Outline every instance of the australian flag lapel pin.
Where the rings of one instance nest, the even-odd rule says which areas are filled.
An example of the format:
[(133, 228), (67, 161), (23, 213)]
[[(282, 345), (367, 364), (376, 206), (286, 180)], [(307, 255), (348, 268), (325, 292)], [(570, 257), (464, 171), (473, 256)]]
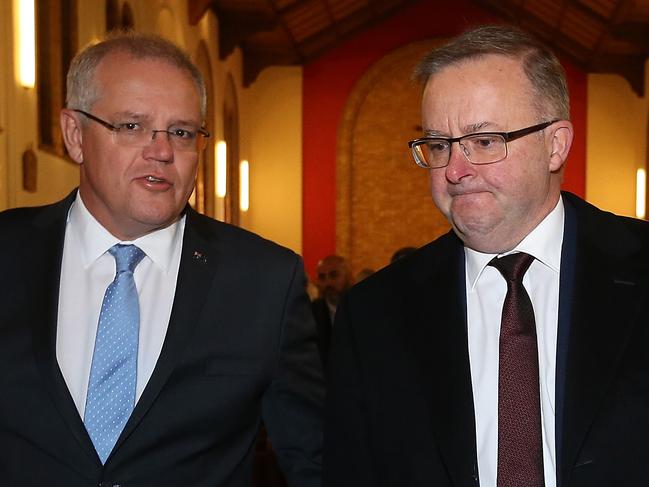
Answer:
[(205, 264), (207, 263), (207, 258), (204, 253), (198, 250), (195, 250), (192, 257), (194, 261), (198, 263)]

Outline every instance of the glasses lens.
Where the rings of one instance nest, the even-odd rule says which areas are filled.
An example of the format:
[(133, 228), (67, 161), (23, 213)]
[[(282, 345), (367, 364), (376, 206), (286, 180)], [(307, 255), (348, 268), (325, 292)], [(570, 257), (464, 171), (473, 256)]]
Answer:
[(186, 152), (197, 152), (197, 132), (195, 129), (181, 128), (172, 128), (168, 130), (168, 138), (175, 150)]
[(415, 160), (420, 166), (430, 168), (438, 168), (446, 166), (449, 160), (449, 154), (450, 146), (447, 140), (439, 139), (427, 139), (413, 146), (413, 150), (415, 153)]
[(181, 128), (171, 128), (167, 130), (156, 130), (138, 125), (132, 124), (128, 124), (128, 126), (121, 126), (118, 131), (113, 132), (116, 143), (123, 146), (141, 148), (149, 146), (156, 137), (166, 137), (168, 141), (174, 150), (182, 152), (190, 152), (195, 153), (204, 149), (205, 145), (205, 135), (193, 129)]
[(137, 123), (124, 123), (117, 126), (117, 130), (113, 131), (113, 135), (117, 144), (128, 147), (143, 147), (150, 143), (151, 137), (151, 131), (147, 128)]
[(463, 149), (466, 156), (469, 161), (475, 164), (486, 164), (496, 162), (504, 159), (507, 155), (506, 141), (501, 135), (495, 134), (476, 134), (462, 138), (459, 142)]

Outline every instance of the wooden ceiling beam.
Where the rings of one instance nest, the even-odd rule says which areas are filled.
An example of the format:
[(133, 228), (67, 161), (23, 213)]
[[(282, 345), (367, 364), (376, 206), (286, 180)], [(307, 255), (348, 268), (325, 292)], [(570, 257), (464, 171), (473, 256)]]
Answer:
[(628, 55), (624, 56), (616, 55), (602, 55), (594, 61), (589, 70), (591, 72), (603, 74), (616, 74), (626, 79), (635, 93), (640, 97), (644, 97), (645, 91), (645, 66), (646, 56), (640, 55)]
[[(300, 51), (297, 44), (296, 40), (288, 28), (282, 17), (282, 13), (280, 11), (277, 7), (274, 0), (269, 0), (271, 7), (278, 19), (281, 19), (280, 23), (283, 30), (287, 37), (290, 41), (292, 50), (295, 54), (295, 55), (300, 56)], [(296, 2), (290, 6), (294, 6), (300, 2)], [(283, 13), (285, 11), (288, 9), (284, 9)]]
[(629, 6), (630, 0), (620, 0), (616, 6), (610, 19), (607, 20), (604, 30), (598, 40), (589, 57), (588, 63), (592, 63), (596, 61), (598, 57), (604, 55), (603, 51), (606, 39), (611, 36), (619, 38), (615, 33), (613, 27), (616, 24), (626, 15)]
[(274, 66), (289, 66), (302, 64), (297, 56), (293, 53), (286, 49), (282, 50), (265, 48), (263, 46), (243, 45), (241, 47), (243, 55), (243, 86), (248, 87), (256, 80), (260, 72), (267, 67)]
[(258, 12), (252, 13), (232, 10), (218, 9), (212, 4), (212, 11), (213, 9), (219, 20), (219, 55), (221, 59), (224, 59), (232, 53), (236, 47), (259, 32), (267, 31), (271, 31), (277, 27), (280, 23), (279, 18), (272, 11), (268, 12)]
[(190, 25), (196, 25), (210, 7), (212, 3), (212, 0), (189, 0), (187, 5), (188, 11), (188, 17)]
[(629, 20), (621, 21), (612, 28), (611, 32), (616, 38), (638, 46), (644, 46), (645, 52), (649, 54), (649, 23), (645, 22), (639, 22), (632, 19)]
[[(341, 19), (334, 18), (331, 0), (318, 0), (319, 4), (324, 6), (332, 24), (301, 41), (296, 39), (284, 19), (303, 11), (308, 12), (315, 0), (297, 0), (281, 8), (277, 6), (279, 0), (268, 0), (255, 4), (254, 10), (239, 8), (237, 2), (226, 2), (218, 0), (188, 0), (189, 21), (193, 25), (197, 24), (208, 9), (214, 10), (219, 22), (219, 54), (222, 60), (240, 46), (244, 55), (244, 84), (250, 84), (265, 67), (272, 65), (294, 65), (303, 64), (338, 46), (357, 33), (383, 20), (416, 0), (369, 0), (365, 5)], [(477, 4), (509, 21), (535, 33), (558, 53), (566, 57), (586, 72), (615, 73), (627, 79), (634, 91), (642, 96), (645, 88), (644, 65), (649, 53), (649, 22), (634, 14), (635, 0), (619, 0), (608, 18), (585, 0), (564, 0), (556, 7), (560, 9), (557, 22), (544, 19), (526, 9), (525, 5), (534, 0), (474, 0)], [(594, 47), (585, 44), (560, 31), (569, 9), (576, 9), (584, 16), (584, 20), (603, 26), (604, 30), (595, 40)], [(629, 51), (636, 50), (622, 55), (608, 51), (612, 44), (608, 41), (619, 41), (612, 45), (619, 47), (629, 43)]]
[[(298, 46), (301, 56), (307, 62), (322, 54), (326, 50), (331, 49), (336, 47), (344, 42), (364, 28), (368, 28), (380, 22), (404, 7), (409, 4), (414, 2), (411, 0), (402, 0), (377, 15), (373, 12), (376, 6), (371, 3), (363, 7), (336, 24), (326, 29), (324, 29), (300, 42)], [(348, 28), (344, 26), (352, 26)]]

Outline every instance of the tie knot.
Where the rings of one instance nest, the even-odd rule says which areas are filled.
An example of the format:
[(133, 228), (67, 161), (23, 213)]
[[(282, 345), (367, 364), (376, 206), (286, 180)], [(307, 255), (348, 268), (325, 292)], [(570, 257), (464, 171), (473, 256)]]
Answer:
[(521, 281), (526, 271), (534, 260), (534, 257), (526, 253), (521, 252), (512, 254), (499, 258), (495, 258), (490, 261), (488, 265), (495, 267), (507, 281)]
[(117, 244), (109, 249), (109, 253), (115, 258), (116, 264), (116, 274), (127, 271), (133, 272), (136, 267), (143, 258), (145, 254), (140, 248), (134, 245), (129, 245)]

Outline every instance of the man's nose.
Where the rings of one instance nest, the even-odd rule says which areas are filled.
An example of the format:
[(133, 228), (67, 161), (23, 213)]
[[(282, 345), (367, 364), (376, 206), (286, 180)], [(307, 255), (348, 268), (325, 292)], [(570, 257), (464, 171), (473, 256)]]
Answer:
[(469, 161), (466, 149), (459, 140), (457, 143), (452, 143), (450, 149), (449, 162), (446, 168), (446, 177), (450, 182), (455, 183), (459, 182), (464, 177), (473, 174), (475, 169), (473, 164)]
[(160, 129), (161, 130), (152, 130), (152, 135), (150, 144), (146, 148), (148, 155), (158, 160), (166, 162), (173, 160), (174, 149), (173, 148), (171, 137), (168, 131)]

